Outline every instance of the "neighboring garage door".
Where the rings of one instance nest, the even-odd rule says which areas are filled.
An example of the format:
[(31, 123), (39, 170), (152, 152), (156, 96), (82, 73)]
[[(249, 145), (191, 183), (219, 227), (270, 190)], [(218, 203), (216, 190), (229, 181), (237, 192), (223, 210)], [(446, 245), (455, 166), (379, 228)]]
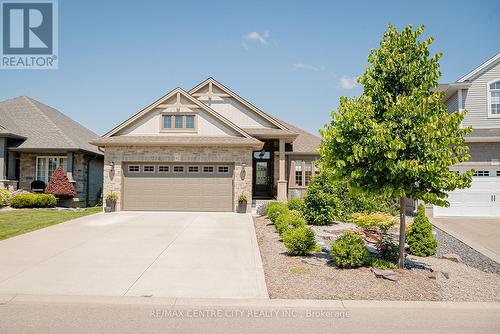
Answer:
[[(454, 216), (495, 217), (500, 217), (500, 168), (480, 167), (473, 167), (476, 171), (470, 188), (466, 189), (460, 189), (449, 193), (448, 199), (450, 206), (446, 208), (442, 207), (434, 206), (433, 213), (435, 217)], [(461, 173), (465, 168), (458, 169)]]
[(233, 211), (233, 184), (232, 180), (233, 164), (210, 164), (148, 163), (125, 163), (124, 168), (123, 191), (123, 210), (185, 211)]

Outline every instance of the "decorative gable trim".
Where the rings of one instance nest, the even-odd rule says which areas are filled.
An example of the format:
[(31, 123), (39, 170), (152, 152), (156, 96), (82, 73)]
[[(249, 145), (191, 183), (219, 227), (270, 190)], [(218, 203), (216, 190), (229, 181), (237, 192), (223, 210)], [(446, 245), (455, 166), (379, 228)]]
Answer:
[[(245, 131), (221, 115), (211, 108), (192, 96), (181, 88), (177, 87), (148, 106), (108, 132), (102, 137), (110, 137), (115, 135), (120, 131), (124, 129), (154, 110), (158, 108), (174, 107), (178, 109), (186, 107), (189, 108), (197, 108), (201, 109), (228, 127), (246, 138), (253, 138)], [(178, 97), (175, 104), (166, 104), (163, 103), (174, 96)], [(185, 104), (181, 104), (180, 99), (181, 96), (189, 100), (192, 104), (187, 105)]]
[(490, 66), (495, 64), (496, 62), (500, 60), (500, 52), (494, 56), (464, 76), (458, 80), (456, 81), (459, 82), (464, 82), (480, 74), (489, 68), (490, 68)]
[[(268, 121), (280, 129), (285, 130), (289, 129), (275, 118), (262, 111), (252, 104), (219, 82), (214, 79), (215, 78), (210, 77), (190, 90), (188, 93), (195, 97), (200, 96), (207, 96), (228, 97), (233, 98), (264, 119)], [(207, 85), (209, 86), (209, 93), (206, 94), (196, 93), (201, 89)], [(211, 88), (215, 85), (218, 88), (225, 93), (213, 93)]]

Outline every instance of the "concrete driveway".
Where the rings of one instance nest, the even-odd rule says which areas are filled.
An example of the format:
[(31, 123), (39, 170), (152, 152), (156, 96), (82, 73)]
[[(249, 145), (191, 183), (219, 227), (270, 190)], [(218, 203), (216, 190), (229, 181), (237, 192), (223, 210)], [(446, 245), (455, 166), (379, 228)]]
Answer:
[(462, 217), (431, 218), (432, 224), (457, 238), (483, 254), (500, 263), (500, 218)]
[(151, 296), (201, 298), (268, 298), (260, 255), (251, 216), (231, 213), (182, 213), (124, 212), (109, 214), (96, 214), (5, 240), (0, 242), (0, 293), (116, 296)]

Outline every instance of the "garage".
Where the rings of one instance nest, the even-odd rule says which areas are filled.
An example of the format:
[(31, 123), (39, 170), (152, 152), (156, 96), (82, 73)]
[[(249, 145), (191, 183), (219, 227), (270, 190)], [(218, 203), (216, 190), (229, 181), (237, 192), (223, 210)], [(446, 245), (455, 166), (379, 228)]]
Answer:
[(156, 211), (233, 211), (233, 175), (234, 165), (227, 163), (214, 164), (210, 163), (139, 163), (131, 162), (124, 164), (123, 192), (123, 209), (131, 211), (141, 210)]
[(448, 199), (450, 206), (446, 208), (442, 207), (434, 206), (434, 217), (457, 216), (484, 217), (500, 217), (500, 167), (482, 166), (453, 168), (460, 173), (472, 168), (476, 171), (470, 188), (466, 189), (460, 189), (449, 193)]

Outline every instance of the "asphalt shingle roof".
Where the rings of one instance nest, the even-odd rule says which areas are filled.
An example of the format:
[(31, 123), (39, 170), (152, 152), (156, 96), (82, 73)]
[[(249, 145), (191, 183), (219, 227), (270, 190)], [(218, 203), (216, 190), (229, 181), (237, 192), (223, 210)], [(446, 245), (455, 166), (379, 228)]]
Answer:
[(0, 102), (0, 134), (12, 134), (26, 138), (18, 148), (23, 150), (36, 149), (34, 150), (47, 149), (65, 149), (82, 150), (102, 154), (97, 147), (89, 143), (92, 140), (99, 138), (99, 136), (85, 127), (70, 118), (57, 110), (26, 96), (22, 96)]

